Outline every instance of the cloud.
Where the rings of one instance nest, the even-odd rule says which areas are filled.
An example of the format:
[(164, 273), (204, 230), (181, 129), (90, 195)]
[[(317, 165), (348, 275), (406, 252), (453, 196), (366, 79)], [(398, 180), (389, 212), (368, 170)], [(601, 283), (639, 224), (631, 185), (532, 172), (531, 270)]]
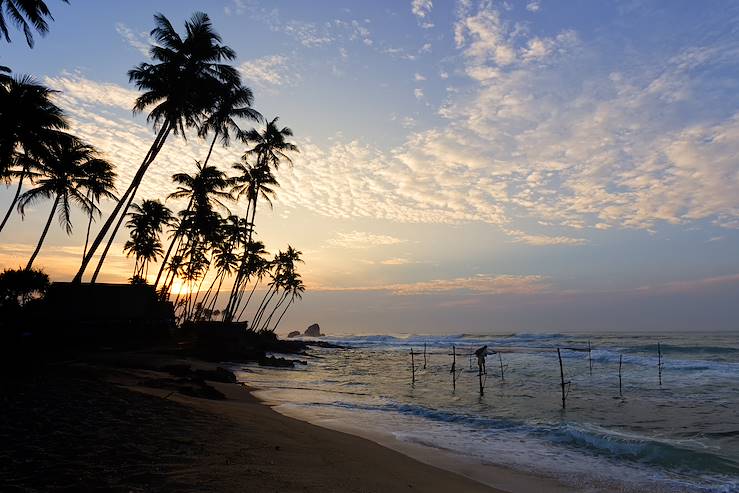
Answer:
[(514, 242), (519, 243), (523, 243), (534, 246), (568, 245), (583, 245), (589, 243), (588, 239), (563, 236), (555, 236), (530, 234), (523, 231), (507, 229), (502, 230), (508, 235), (512, 237)]
[(526, 5), (526, 10), (533, 13), (539, 12), (541, 8), (541, 5), (539, 1), (535, 0), (530, 2)]
[(396, 245), (405, 242), (406, 240), (401, 239), (386, 235), (380, 235), (359, 231), (354, 231), (346, 233), (340, 232), (334, 238), (327, 240), (327, 244), (332, 246), (344, 248), (361, 249), (382, 246)]
[(100, 106), (111, 107), (125, 110), (130, 112), (134, 106), (135, 100), (139, 95), (137, 91), (119, 86), (111, 83), (100, 83), (87, 79), (79, 72), (70, 73), (66, 72), (57, 77), (44, 77), (44, 83), (51, 88), (62, 92), (56, 96), (68, 110), (73, 109), (72, 104), (81, 104), (88, 109), (96, 109)]
[(280, 55), (272, 55), (246, 61), (239, 65), (239, 69), (244, 79), (255, 85), (268, 88), (278, 86), (291, 85), (295, 83), (299, 76), (295, 74), (294, 66), (289, 66), (289, 61), (287, 57)]
[(415, 73), (414, 78), (415, 81), (425, 81), (426, 79), (426, 77), (418, 73)]
[(438, 279), (408, 283), (400, 283), (376, 286), (348, 287), (334, 287), (318, 285), (311, 286), (311, 291), (388, 291), (398, 295), (419, 295), (455, 293), (481, 295), (496, 295), (513, 294), (522, 295), (539, 293), (551, 289), (546, 277), (535, 275), (497, 275), (479, 274), (474, 276), (445, 279)]
[(147, 32), (141, 33), (134, 33), (129, 27), (124, 24), (119, 22), (120, 23), (116, 23), (116, 32), (125, 40), (127, 44), (135, 49), (148, 58), (149, 56), (149, 50), (152, 44), (151, 39)]
[(434, 27), (434, 24), (427, 20), (429, 16), (433, 6), (432, 0), (412, 0), (411, 5), (411, 10), (418, 20), (421, 27), (426, 29)]
[(381, 263), (379, 264), (391, 266), (406, 265), (416, 263), (418, 263), (409, 259), (397, 257), (395, 258), (386, 259), (379, 262)]
[(424, 93), (423, 89), (419, 88), (415, 88), (414, 91), (414, 95), (416, 99), (420, 100), (424, 98)]

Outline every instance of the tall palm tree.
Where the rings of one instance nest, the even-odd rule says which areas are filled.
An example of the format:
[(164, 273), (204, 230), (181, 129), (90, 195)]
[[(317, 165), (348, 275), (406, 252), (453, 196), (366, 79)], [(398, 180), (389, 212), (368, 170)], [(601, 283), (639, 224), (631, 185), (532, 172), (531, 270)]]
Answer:
[(236, 54), (232, 49), (221, 44), (221, 38), (214, 30), (209, 17), (203, 13), (195, 13), (186, 24), (186, 37), (181, 37), (163, 14), (155, 15), (155, 28), (150, 32), (156, 43), (149, 52), (156, 63), (143, 63), (128, 72), (129, 80), (145, 93), (137, 98), (134, 108), (136, 114), (153, 106), (147, 118), (159, 132), (144, 158), (127, 190), (121, 197), (90, 247), (73, 281), (80, 282), (87, 266), (100, 245), (110, 232), (109, 238), (92, 279), (94, 283), (111, 244), (145, 174), (163, 147), (169, 134), (184, 135), (185, 128), (194, 127), (203, 119), (204, 114), (214, 106), (216, 96), (223, 87), (239, 84), (240, 78), (235, 67), (221, 62), (233, 60)]
[[(273, 280), (258, 309), (252, 322), (252, 329), (266, 330), (275, 312), (283, 303), (290, 291), (292, 285), (296, 283), (300, 278), (296, 270), (296, 263), (302, 263), (301, 252), (288, 245), (286, 252), (278, 252), (273, 262), (275, 266)], [(269, 316), (262, 323), (262, 319), (272, 299), (279, 293), (281, 288), (283, 291), (283, 296), (279, 297)]]
[(252, 108), (253, 102), (253, 92), (249, 89), (239, 84), (225, 87), (220, 93), (213, 109), (209, 116), (205, 119), (199, 130), (199, 135), (204, 138), (212, 132), (213, 136), (204, 164), (208, 164), (215, 143), (220, 138), (222, 146), (229, 147), (231, 140), (231, 131), (238, 138), (243, 140), (244, 134), (235, 119), (244, 119), (254, 121), (262, 121), (263, 117), (259, 112)]
[(133, 254), (136, 260), (132, 277), (145, 279), (148, 273), (148, 266), (151, 261), (156, 261), (163, 253), (162, 245), (159, 237), (165, 226), (170, 225), (174, 217), (171, 210), (158, 200), (144, 200), (139, 204), (133, 204), (131, 210), (127, 215), (129, 219), (126, 225), (131, 229), (131, 238), (124, 246), (124, 251), (129, 255)]
[[(34, 45), (33, 35), (31, 25), (42, 36), (48, 32), (48, 20), (54, 20), (45, 2), (41, 0), (0, 0), (0, 38), (4, 38), (9, 44), (11, 40), (8, 29), (6, 17), (20, 29), (22, 30), (25, 36), (28, 46), (32, 48)], [(69, 3), (68, 0), (61, 0), (65, 3)]]
[[(185, 173), (177, 173), (172, 176), (173, 181), (178, 185), (176, 191), (168, 195), (167, 199), (188, 199), (188, 204), (185, 210), (181, 212), (183, 219), (172, 237), (154, 285), (157, 286), (166, 266), (172, 266), (167, 262), (176, 244), (180, 245), (185, 228), (193, 223), (187, 219), (206, 217), (215, 207), (227, 208), (223, 201), (232, 199), (231, 194), (225, 190), (230, 182), (225, 173), (212, 166), (208, 166), (196, 161), (197, 172), (192, 175)], [(172, 276), (177, 269), (177, 265), (169, 271)], [(191, 215), (192, 210), (197, 210), (199, 214)]]
[(288, 284), (288, 291), (290, 295), (290, 299), (283, 310), (272, 329), (273, 333), (276, 330), (285, 314), (296, 299), (302, 299), (302, 295), (305, 291), (305, 286), (303, 282), (300, 278), (300, 274), (296, 274), (292, 278)]
[[(92, 203), (97, 205), (103, 198), (115, 199), (115, 182), (116, 174), (111, 163), (103, 159), (95, 158), (84, 163), (83, 168), (83, 187), (85, 188), (87, 197)], [(90, 233), (95, 211), (91, 210), (88, 218), (88, 222), (83, 253), (83, 258), (86, 253), (89, 242)]]
[[(239, 174), (231, 179), (233, 186), (231, 192), (237, 199), (243, 196), (247, 198), (247, 206), (244, 225), (248, 228), (245, 232), (246, 240), (244, 244), (245, 250), (242, 259), (242, 264), (247, 261), (249, 257), (246, 247), (252, 244), (253, 233), (257, 202), (260, 197), (272, 208), (272, 199), (276, 193), (275, 188), (279, 186), (269, 166), (262, 160), (254, 164), (250, 163), (246, 155), (242, 157), (242, 163), (237, 163), (233, 167)], [(237, 272), (226, 309), (224, 313), (224, 320), (230, 320), (237, 313), (239, 294), (244, 287), (244, 283), (248, 281), (249, 277), (246, 265), (242, 265)]]
[(68, 128), (67, 120), (62, 110), (52, 102), (51, 97), (56, 92), (40, 84), (29, 75), (15, 77), (7, 77), (0, 81), (0, 176), (7, 184), (14, 179), (18, 180), (17, 188), (8, 210), (0, 224), (0, 232), (4, 228), (19, 199), (25, 179), (32, 175), (39, 155), (45, 153), (44, 145), (66, 141), (68, 136), (62, 131)]
[(54, 198), (53, 205), (38, 243), (25, 269), (30, 270), (36, 257), (39, 252), (50, 227), (51, 222), (58, 209), (59, 221), (69, 235), (72, 231), (71, 216), (71, 207), (72, 203), (79, 205), (86, 213), (90, 213), (97, 208), (87, 197), (84, 190), (84, 164), (95, 157), (95, 150), (90, 146), (85, 144), (74, 138), (70, 137), (65, 142), (57, 143), (50, 145), (42, 156), (40, 164), (40, 176), (35, 187), (23, 193), (20, 197), (18, 207), (22, 215), (25, 213), (25, 208), (43, 198)]
[(287, 138), (293, 136), (293, 132), (290, 128), (286, 127), (279, 128), (277, 124), (279, 117), (276, 117), (267, 123), (265, 128), (261, 132), (253, 128), (245, 134), (244, 138), (249, 142), (253, 143), (253, 147), (245, 153), (248, 156), (256, 156), (259, 161), (263, 161), (268, 165), (276, 170), (283, 161), (293, 165), (289, 153), (294, 152), (299, 152), (298, 148), (293, 144), (287, 141)]

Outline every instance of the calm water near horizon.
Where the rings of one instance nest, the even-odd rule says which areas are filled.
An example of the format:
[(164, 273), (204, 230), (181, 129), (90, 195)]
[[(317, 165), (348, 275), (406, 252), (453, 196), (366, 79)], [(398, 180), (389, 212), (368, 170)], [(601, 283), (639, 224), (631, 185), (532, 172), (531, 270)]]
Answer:
[[(739, 334), (607, 335), (518, 334), (505, 336), (341, 336), (323, 338), (350, 349), (318, 348), (312, 352), (321, 358), (307, 359), (308, 365), (286, 370), (251, 367), (237, 374), (241, 380), (266, 392), (270, 400), (322, 424), (347, 425), (391, 434), (399, 440), (461, 455), (483, 464), (493, 464), (553, 477), (584, 490), (739, 492)], [(498, 355), (489, 355), (484, 397), (478, 394), (477, 368), (471, 369), (466, 354), (483, 344), (513, 352), (501, 352), (505, 369), (505, 381), (500, 378)], [(593, 370), (591, 377), (587, 352), (563, 351), (565, 379), (571, 381), (566, 412), (561, 409), (560, 378), (556, 347), (585, 347), (591, 341)], [(425, 342), (429, 352), (425, 370), (422, 356), (415, 360), (418, 368), (415, 386), (411, 385), (410, 347), (421, 351)], [(456, 391), (452, 390), (450, 370), (452, 345), (457, 346), (459, 374)], [(664, 360), (663, 385), (659, 387), (657, 365), (657, 342), (661, 342)], [(623, 397), (619, 397), (618, 368), (620, 354), (623, 358)]]

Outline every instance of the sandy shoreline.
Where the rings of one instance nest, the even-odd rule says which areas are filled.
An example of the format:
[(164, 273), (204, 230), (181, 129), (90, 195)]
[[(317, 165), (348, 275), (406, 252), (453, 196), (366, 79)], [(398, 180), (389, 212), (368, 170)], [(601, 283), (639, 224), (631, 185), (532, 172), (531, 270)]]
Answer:
[[(3, 491), (53, 490), (75, 488), (115, 491), (229, 491), (444, 492), (553, 491), (553, 484), (533, 478), (525, 481), (498, 470), (496, 478), (477, 476), (473, 467), (463, 476), (431, 465), (441, 465), (439, 457), (423, 456), (411, 450), (399, 452), (359, 436), (325, 428), (283, 415), (257, 399), (242, 384), (188, 381), (157, 369), (168, 364), (209, 367), (199, 361), (137, 355), (115, 355), (115, 362), (74, 360), (18, 376), (6, 375), (1, 383), (5, 418), (0, 426), (0, 479)], [(203, 398), (196, 387), (204, 385), (221, 393), (226, 399)], [(477, 481), (507, 485), (499, 490)]]

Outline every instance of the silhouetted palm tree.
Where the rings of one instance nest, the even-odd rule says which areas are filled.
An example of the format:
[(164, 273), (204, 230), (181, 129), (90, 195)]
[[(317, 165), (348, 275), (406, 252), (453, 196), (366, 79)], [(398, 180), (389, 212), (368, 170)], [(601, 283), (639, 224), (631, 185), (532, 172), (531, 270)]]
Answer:
[(230, 86), (224, 87), (219, 95), (214, 107), (199, 129), (199, 135), (204, 138), (213, 132), (213, 138), (203, 165), (208, 164), (214, 146), (219, 137), (224, 147), (229, 147), (231, 139), (231, 132), (235, 133), (236, 137), (243, 140), (244, 134), (235, 119), (244, 119), (254, 121), (262, 121), (263, 117), (260, 113), (251, 107), (253, 103), (253, 95), (251, 90), (239, 84)]
[(69, 126), (62, 110), (51, 101), (51, 96), (56, 92), (40, 84), (30, 76), (6, 77), (0, 84), (0, 178), (9, 184), (14, 178), (18, 180), (17, 188), (9, 208), (0, 225), (0, 232), (4, 228), (20, 196), (25, 179), (31, 176), (39, 156), (45, 152), (44, 147), (68, 139), (63, 131)]
[[(177, 173), (172, 176), (173, 181), (178, 185), (177, 189), (166, 198), (187, 199), (188, 203), (186, 209), (180, 212), (182, 220), (172, 237), (154, 285), (157, 286), (166, 266), (172, 267), (168, 275), (173, 281), (178, 265), (166, 263), (176, 244), (180, 245), (183, 235), (187, 229), (199, 224), (204, 229), (203, 222), (211, 223), (210, 212), (216, 207), (226, 208), (223, 201), (232, 199), (231, 194), (225, 190), (230, 183), (225, 173), (212, 166), (206, 166), (196, 161), (197, 172), (192, 175), (185, 173)], [(196, 215), (191, 213), (197, 211)]]
[(40, 174), (35, 187), (23, 193), (20, 197), (18, 205), (20, 211), (23, 215), (27, 206), (45, 198), (54, 198), (54, 202), (47, 221), (35, 250), (29, 260), (26, 269), (31, 269), (34, 261), (40, 250), (48, 231), (54, 215), (58, 209), (60, 223), (70, 235), (72, 231), (71, 216), (71, 207), (72, 203), (79, 205), (86, 213), (90, 213), (97, 208), (86, 196), (84, 190), (84, 181), (85, 177), (83, 169), (85, 163), (95, 158), (95, 149), (71, 137), (64, 142), (51, 144), (42, 155), (39, 167)]
[(215, 32), (208, 15), (196, 12), (186, 24), (186, 35), (184, 39), (179, 35), (165, 16), (158, 13), (155, 17), (155, 27), (151, 33), (156, 42), (150, 52), (155, 64), (143, 63), (129, 71), (129, 79), (141, 90), (146, 91), (135, 101), (134, 112), (141, 112), (153, 106), (147, 118), (158, 131), (157, 135), (128, 188), (120, 199), (91, 246), (74, 280), (80, 282), (90, 260), (109, 232), (119, 214), (121, 215), (112, 231), (92, 279), (94, 282), (125, 214), (146, 172), (161, 150), (169, 134), (184, 134), (185, 128), (196, 126), (214, 105), (217, 95), (223, 87), (238, 85), (240, 80), (237, 69), (221, 62), (235, 59), (235, 52), (222, 44), (220, 36)]
[[(296, 270), (296, 263), (302, 263), (301, 252), (288, 245), (286, 252), (278, 252), (273, 261), (274, 268), (273, 279), (268, 290), (258, 308), (251, 326), (255, 330), (266, 330), (275, 312), (284, 302), (291, 290), (291, 288), (300, 278)], [(279, 293), (281, 288), (283, 291), (283, 295), (279, 297), (269, 316), (262, 323), (262, 319), (272, 299)]]
[(162, 255), (163, 251), (159, 237), (165, 226), (170, 225), (174, 217), (171, 210), (157, 200), (144, 200), (139, 204), (133, 204), (128, 215), (129, 219), (126, 225), (131, 229), (131, 238), (124, 246), (124, 251), (129, 255), (133, 254), (136, 259), (133, 276), (145, 279), (148, 273), (148, 266), (151, 261), (155, 261)]
[[(279, 185), (271, 171), (270, 167), (262, 161), (255, 165), (248, 162), (245, 155), (240, 163), (236, 164), (232, 167), (241, 174), (231, 178), (233, 185), (231, 192), (237, 199), (244, 196), (247, 200), (247, 206), (244, 224), (246, 240), (244, 244), (245, 248), (252, 243), (257, 202), (260, 197), (272, 207), (272, 199), (275, 195), (275, 188)], [(240, 291), (244, 288), (249, 276), (244, 263), (249, 259), (246, 249), (242, 258), (242, 265), (237, 272), (226, 309), (224, 311), (224, 320), (229, 320), (235, 315), (239, 305), (238, 301)]]
[[(48, 20), (54, 20), (45, 2), (41, 0), (0, 0), (0, 34), (9, 44), (11, 40), (8, 29), (8, 21), (12, 22), (18, 28), (23, 31), (28, 45), (31, 49), (34, 45), (33, 35), (31, 27), (43, 36), (48, 32)], [(69, 3), (68, 0), (61, 0), (65, 3)]]
[[(98, 158), (87, 161), (83, 166), (83, 186), (86, 191), (86, 194), (91, 203), (98, 205), (102, 198), (115, 199), (115, 182), (116, 174), (111, 163), (103, 159)], [(91, 226), (95, 211), (91, 210), (89, 215), (84, 247), (83, 256), (86, 254), (89, 241)]]

